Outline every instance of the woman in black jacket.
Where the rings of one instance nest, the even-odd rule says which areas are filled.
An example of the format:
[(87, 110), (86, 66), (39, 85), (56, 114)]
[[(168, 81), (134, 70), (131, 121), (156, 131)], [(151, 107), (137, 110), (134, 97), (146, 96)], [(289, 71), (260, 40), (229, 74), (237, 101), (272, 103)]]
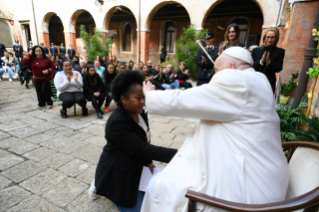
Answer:
[(276, 77), (276, 73), (280, 72), (283, 68), (283, 63), (285, 54), (285, 50), (281, 48), (276, 47), (279, 39), (280, 34), (278, 29), (274, 27), (269, 27), (271, 28), (267, 29), (263, 37), (263, 44), (261, 47), (253, 49), (252, 53), (253, 61), (254, 59), (254, 64), (253, 66), (256, 71), (264, 73), (268, 79), (272, 88), (273, 92), (275, 92)]
[(140, 211), (144, 196), (144, 192), (138, 190), (143, 167), (147, 166), (152, 173), (155, 167), (151, 160), (163, 161), (167, 163), (173, 158), (177, 151), (176, 149), (172, 149), (156, 146), (150, 144), (150, 133), (147, 115), (143, 109), (145, 102), (145, 98), (142, 87), (144, 79), (139, 72), (125, 71), (114, 79), (112, 89), (112, 94), (115, 101), (120, 105), (108, 119), (105, 130), (105, 136), (107, 143), (102, 152), (96, 171), (95, 178), (89, 190), (90, 197), (95, 199), (97, 194), (106, 197), (114, 202), (117, 207), (121, 212), (126, 211)]
[(109, 112), (109, 106), (112, 100), (111, 89), (112, 84), (114, 77), (115, 79), (116, 74), (115, 65), (114, 67), (113, 63), (108, 63), (106, 70), (103, 72), (102, 76), (102, 80), (104, 85), (106, 98), (104, 111), (105, 113)]
[(180, 69), (177, 72), (177, 78), (175, 78), (179, 81), (180, 87), (184, 87), (185, 89), (192, 88), (192, 84), (188, 82), (185, 81), (189, 78), (189, 70), (185, 69), (186, 65), (185, 66), (185, 62), (181, 61), (183, 62), (180, 62), (180, 67), (179, 65)]
[(87, 100), (91, 101), (93, 106), (96, 111), (98, 119), (102, 119), (103, 118), (102, 114), (101, 107), (103, 104), (105, 96), (103, 83), (100, 77), (95, 71), (95, 67), (93, 66), (89, 66), (88, 68), (88, 72), (84, 74), (83, 81), (83, 91), (84, 95)]
[(167, 55), (165, 46), (163, 44), (162, 46), (160, 55), (160, 59), (161, 63), (165, 62), (166, 56)]

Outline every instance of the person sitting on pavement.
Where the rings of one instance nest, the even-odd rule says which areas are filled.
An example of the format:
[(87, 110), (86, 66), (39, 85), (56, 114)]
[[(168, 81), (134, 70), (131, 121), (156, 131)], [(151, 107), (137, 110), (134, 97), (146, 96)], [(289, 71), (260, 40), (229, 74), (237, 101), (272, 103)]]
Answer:
[(84, 95), (87, 100), (92, 102), (92, 105), (96, 112), (99, 119), (103, 118), (102, 114), (104, 114), (104, 112), (100, 109), (104, 102), (105, 96), (104, 91), (105, 93), (105, 91), (101, 77), (95, 72), (95, 70), (94, 66), (89, 66), (88, 68), (88, 72), (84, 74), (83, 79), (83, 91)]
[[(1, 73), (3, 74), (6, 71), (8, 71), (9, 75), (9, 82), (12, 82), (13, 81), (12, 78), (14, 76), (14, 72), (13, 71), (12, 66), (14, 66), (13, 58), (11, 57), (10, 56), (8, 52), (6, 51), (4, 51), (4, 56), (2, 57), (0, 62), (2, 63), (2, 67), (1, 69), (3, 70), (0, 70), (0, 75)], [(2, 75), (0, 76), (0, 77), (2, 81)]]
[(165, 83), (161, 85), (166, 89), (179, 89), (179, 83), (177, 79), (176, 80), (177, 76), (177, 75), (175, 71), (173, 70), (173, 66), (170, 64), (168, 64), (164, 73), (165, 79)]
[(112, 84), (112, 83), (114, 79), (117, 74), (116, 75), (115, 67), (113, 63), (109, 63), (107, 66), (107, 70), (103, 72), (102, 79), (104, 85), (106, 98), (104, 112), (107, 113), (109, 112), (109, 106), (112, 100), (111, 90)]
[(99, 75), (101, 78), (103, 74), (105, 70), (105, 68), (104, 67), (100, 65), (100, 62), (96, 60), (97, 61), (94, 61), (95, 70), (98, 75), (99, 73)]
[(80, 66), (79, 61), (79, 57), (78, 56), (74, 56), (72, 60), (71, 59), (71, 63), (73, 67), (73, 69), (79, 68), (78, 67)]
[(118, 73), (120, 74), (125, 71), (125, 65), (120, 65), (119, 68)]
[(133, 71), (134, 67), (134, 63), (131, 59), (129, 62), (129, 65), (127, 69), (125, 70), (128, 70)]
[(181, 61), (183, 62), (180, 62), (180, 67), (179, 65), (180, 69), (177, 72), (177, 78), (176, 78), (179, 82), (180, 87), (184, 87), (185, 89), (192, 88), (192, 84), (188, 82), (185, 81), (189, 78), (189, 70), (184, 68), (186, 67), (185, 62)]
[(86, 63), (86, 67), (90, 65), (94, 65), (95, 64), (91, 61), (90, 60), (88, 56), (86, 56), (85, 59)]
[(165, 77), (163, 73), (160, 69), (160, 65), (158, 64), (156, 64), (154, 68), (154, 70), (153, 75), (154, 73), (153, 80), (150, 82), (155, 86), (156, 90), (165, 90), (165, 89), (162, 85), (165, 81)]
[[(88, 68), (86, 65), (86, 62), (84, 60), (80, 60), (80, 66), (74, 69), (77, 71), (80, 73), (81, 73), (82, 77), (86, 72), (87, 74)], [(91, 66), (93, 66), (92, 64)]]
[(143, 65), (142, 72), (143, 70), (142, 74), (144, 77), (146, 82), (147, 81), (152, 81), (153, 80), (153, 76), (151, 72), (149, 70), (147, 65)]
[(134, 67), (133, 71), (137, 71), (137, 72), (141, 73), (141, 70), (139, 65), (137, 63)]
[(13, 53), (9, 52), (9, 55), (12, 59), (13, 57), (13, 62), (15, 70), (14, 68), (14, 75), (11, 77), (14, 79), (16, 79), (18, 76), (19, 71), (20, 73), (20, 63), (19, 58), (16, 57)]
[(71, 62), (68, 60), (64, 60), (62, 64), (63, 64), (63, 71), (56, 74), (54, 79), (54, 83), (57, 90), (57, 94), (58, 98), (62, 101), (62, 108), (60, 112), (62, 118), (67, 118), (67, 108), (70, 108), (76, 104), (80, 105), (82, 108), (82, 113), (83, 117), (88, 115), (88, 110), (86, 107), (87, 102), (83, 93), (81, 90), (83, 86), (83, 80), (82, 75), (77, 72), (78, 71), (73, 70)]
[(148, 68), (148, 72), (154, 74), (153, 72), (155, 72), (152, 65), (152, 61), (150, 59), (147, 63)]

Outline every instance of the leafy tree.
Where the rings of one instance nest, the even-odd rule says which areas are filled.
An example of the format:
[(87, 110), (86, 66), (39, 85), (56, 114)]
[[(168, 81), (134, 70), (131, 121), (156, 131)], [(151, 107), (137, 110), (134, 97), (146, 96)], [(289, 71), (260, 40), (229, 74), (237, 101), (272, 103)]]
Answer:
[(176, 63), (178, 66), (179, 62), (184, 61), (186, 65), (186, 67), (190, 72), (190, 76), (194, 79), (196, 79), (198, 66), (197, 68), (196, 60), (200, 50), (198, 46), (195, 43), (196, 40), (200, 40), (204, 43), (204, 36), (208, 31), (207, 29), (203, 31), (199, 31), (195, 30), (195, 25), (191, 25), (187, 28), (183, 28), (183, 32), (176, 43)]
[(112, 40), (107, 38), (103, 39), (103, 32), (95, 28), (94, 29), (94, 35), (90, 35), (86, 30), (84, 25), (80, 25), (80, 36), (84, 44), (84, 48), (90, 60), (93, 61), (98, 54), (101, 57), (105, 56), (109, 56), (108, 55), (110, 48), (111, 43), (112, 45)]

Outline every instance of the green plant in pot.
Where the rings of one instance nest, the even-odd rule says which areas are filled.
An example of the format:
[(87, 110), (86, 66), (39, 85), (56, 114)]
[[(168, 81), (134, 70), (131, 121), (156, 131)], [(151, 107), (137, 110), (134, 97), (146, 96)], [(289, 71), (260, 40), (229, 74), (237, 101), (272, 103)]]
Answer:
[(292, 76), (288, 83), (289, 84), (281, 83), (280, 98), (280, 103), (285, 104), (287, 103), (289, 99), (289, 95), (292, 90), (297, 86), (297, 83), (295, 81), (298, 77), (299, 76), (299, 72), (295, 73), (297, 74), (292, 74)]

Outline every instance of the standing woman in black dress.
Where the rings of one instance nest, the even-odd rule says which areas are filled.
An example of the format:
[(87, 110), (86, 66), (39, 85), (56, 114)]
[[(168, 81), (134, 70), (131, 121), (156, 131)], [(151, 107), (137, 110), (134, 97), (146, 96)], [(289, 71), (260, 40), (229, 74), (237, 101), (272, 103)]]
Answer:
[(95, 178), (89, 190), (89, 194), (92, 199), (97, 199), (96, 194), (106, 197), (115, 203), (120, 212), (139, 212), (144, 198), (144, 192), (139, 190), (140, 179), (142, 172), (144, 166), (148, 167), (152, 173), (155, 167), (152, 161), (153, 160), (169, 163), (168, 162), (173, 158), (177, 151), (176, 149), (165, 148), (150, 144), (151, 136), (149, 127), (147, 113), (144, 112), (145, 98), (143, 91), (143, 84), (144, 78), (140, 73), (132, 71), (125, 71), (114, 78), (112, 89), (112, 95), (114, 99), (120, 106), (112, 114), (107, 121), (105, 129), (105, 136), (107, 143), (103, 150), (98, 164), (96, 170)]
[(254, 65), (253, 66), (256, 71), (264, 73), (268, 79), (272, 88), (273, 92), (275, 92), (276, 74), (276, 73), (280, 72), (283, 68), (283, 62), (285, 54), (285, 50), (277, 47), (278, 39), (279, 41), (280, 34), (279, 30), (275, 27), (271, 27), (266, 30), (266, 31), (263, 37), (263, 44), (261, 47), (253, 49), (252, 54), (252, 56), (254, 61)]
[(218, 56), (217, 54), (215, 58), (212, 59), (216, 60), (217, 57), (225, 50), (231, 47), (237, 46), (241, 47), (245, 47), (245, 45), (244, 44), (239, 42), (240, 31), (239, 26), (235, 23), (233, 23), (228, 26), (224, 35), (224, 38), (225, 40), (219, 44), (219, 49)]
[(166, 51), (165, 47), (166, 46), (162, 45), (160, 56), (160, 59), (161, 63), (165, 62), (166, 54), (167, 54)]

